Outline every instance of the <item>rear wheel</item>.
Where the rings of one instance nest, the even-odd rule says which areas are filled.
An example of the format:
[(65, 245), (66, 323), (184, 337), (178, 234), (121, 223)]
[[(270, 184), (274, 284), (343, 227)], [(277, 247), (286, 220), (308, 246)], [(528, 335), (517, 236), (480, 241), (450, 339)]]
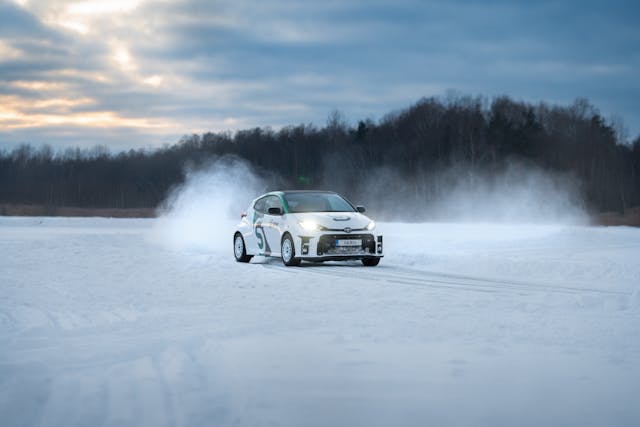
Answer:
[(283, 238), (281, 244), (281, 256), (283, 263), (287, 266), (295, 266), (300, 265), (301, 259), (295, 257), (295, 247), (292, 238), (288, 233)]
[(246, 263), (251, 260), (252, 256), (246, 254), (246, 249), (244, 239), (240, 233), (236, 233), (234, 237), (234, 255), (237, 262), (242, 262)]
[(380, 261), (380, 257), (366, 257), (368, 258), (364, 258), (361, 260), (364, 266), (370, 266), (370, 267), (378, 265)]

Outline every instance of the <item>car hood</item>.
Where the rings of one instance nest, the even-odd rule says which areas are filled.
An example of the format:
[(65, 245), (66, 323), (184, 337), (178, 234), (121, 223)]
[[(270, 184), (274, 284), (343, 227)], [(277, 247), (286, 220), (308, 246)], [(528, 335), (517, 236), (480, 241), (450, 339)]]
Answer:
[(290, 214), (297, 222), (306, 221), (313, 221), (326, 228), (332, 230), (342, 230), (346, 228), (350, 228), (353, 230), (364, 229), (371, 221), (368, 217), (358, 212), (314, 212), (310, 213), (296, 213)]

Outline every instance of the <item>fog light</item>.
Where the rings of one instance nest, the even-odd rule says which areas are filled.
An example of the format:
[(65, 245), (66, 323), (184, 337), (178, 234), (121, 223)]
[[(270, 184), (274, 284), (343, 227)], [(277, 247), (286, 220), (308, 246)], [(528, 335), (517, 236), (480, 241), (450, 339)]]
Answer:
[(378, 243), (377, 248), (378, 253), (382, 253), (382, 246), (383, 245), (379, 244)]
[(301, 254), (304, 255), (308, 255), (309, 251), (309, 245), (310, 237), (304, 236), (300, 236), (301, 238)]

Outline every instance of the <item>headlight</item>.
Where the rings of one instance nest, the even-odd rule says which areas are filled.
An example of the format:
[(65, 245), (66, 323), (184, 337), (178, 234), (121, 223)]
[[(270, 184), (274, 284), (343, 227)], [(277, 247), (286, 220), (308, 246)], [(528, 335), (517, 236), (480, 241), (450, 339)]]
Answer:
[(316, 231), (320, 230), (320, 227), (316, 222), (308, 220), (306, 220), (299, 222), (299, 223), (302, 228), (308, 231)]
[(374, 221), (372, 221), (367, 225), (366, 229), (370, 231), (374, 229), (376, 225)]

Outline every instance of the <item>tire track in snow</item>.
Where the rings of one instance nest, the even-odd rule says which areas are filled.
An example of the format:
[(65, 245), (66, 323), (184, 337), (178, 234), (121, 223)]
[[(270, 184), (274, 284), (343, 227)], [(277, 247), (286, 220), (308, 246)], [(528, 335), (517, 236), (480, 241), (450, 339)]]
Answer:
[(575, 294), (589, 293), (614, 296), (630, 296), (628, 292), (543, 284), (527, 282), (486, 278), (443, 273), (392, 266), (378, 267), (371, 269), (359, 266), (348, 264), (341, 265), (319, 264), (302, 264), (303, 267), (289, 268), (268, 262), (260, 265), (264, 268), (277, 269), (297, 274), (305, 274), (322, 275), (351, 280), (383, 282), (420, 287), (439, 288), (450, 288), (468, 291), (485, 292), (533, 292)]

